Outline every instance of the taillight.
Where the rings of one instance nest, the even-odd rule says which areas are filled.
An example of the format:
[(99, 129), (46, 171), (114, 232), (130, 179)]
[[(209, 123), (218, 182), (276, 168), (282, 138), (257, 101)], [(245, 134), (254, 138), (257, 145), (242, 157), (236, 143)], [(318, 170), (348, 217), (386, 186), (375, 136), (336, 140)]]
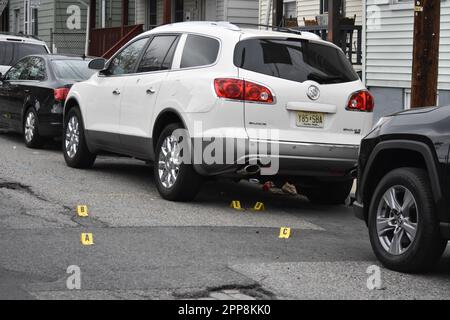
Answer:
[(60, 102), (64, 102), (66, 99), (68, 95), (70, 89), (68, 88), (56, 88), (58, 89), (54, 89), (54, 97), (55, 101)]
[(366, 90), (362, 90), (355, 93), (350, 97), (347, 107), (347, 110), (355, 111), (372, 112), (374, 108), (374, 99), (370, 92)]
[(251, 82), (243, 80), (237, 79), (223, 78), (221, 79), (215, 79), (214, 84), (216, 93), (218, 97), (223, 98), (235, 100), (242, 100), (263, 103), (272, 103), (274, 100), (271, 91), (267, 88), (261, 85)]

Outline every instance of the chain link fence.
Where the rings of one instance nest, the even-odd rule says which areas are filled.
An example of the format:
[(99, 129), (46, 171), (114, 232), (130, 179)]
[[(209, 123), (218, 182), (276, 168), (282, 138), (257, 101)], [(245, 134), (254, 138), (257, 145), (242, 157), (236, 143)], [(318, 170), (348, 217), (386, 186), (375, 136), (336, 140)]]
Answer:
[(79, 33), (72, 32), (68, 33), (59, 33), (51, 32), (51, 49), (52, 53), (57, 54), (65, 54), (82, 55), (85, 53), (86, 39), (86, 33), (79, 32)]

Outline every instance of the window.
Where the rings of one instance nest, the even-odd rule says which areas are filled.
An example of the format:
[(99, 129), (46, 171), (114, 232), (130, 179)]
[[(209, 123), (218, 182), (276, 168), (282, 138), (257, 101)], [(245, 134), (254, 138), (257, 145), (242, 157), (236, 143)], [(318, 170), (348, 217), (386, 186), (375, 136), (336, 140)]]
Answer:
[(177, 36), (157, 36), (152, 40), (145, 53), (142, 59), (138, 68), (137, 72), (148, 72), (160, 70), (167, 70), (171, 68), (171, 66), (177, 42)]
[(218, 40), (211, 38), (202, 36), (192, 35), (188, 35), (184, 49), (181, 61), (181, 68), (195, 67), (200, 66), (209, 65), (215, 62), (217, 58), (219, 50), (220, 44)]
[(142, 38), (132, 43), (124, 49), (117, 55), (114, 58), (109, 65), (108, 70), (109, 75), (120, 75), (133, 73), (135, 69), (137, 61), (144, 47), (148, 40), (148, 38)]
[(16, 81), (20, 79), (22, 73), (26, 70), (28, 59), (24, 59), (20, 61), (17, 64), (10, 68), (10, 69), (6, 75), (5, 78), (5, 80), (12, 81)]
[(61, 80), (78, 81), (82, 81), (87, 79), (91, 77), (96, 71), (88, 68), (89, 60), (54, 60), (51, 62), (56, 78)]
[(24, 32), (25, 34), (34, 35), (38, 35), (38, 10), (34, 1), (30, 0), (24, 0)]
[(44, 81), (46, 78), (46, 71), (45, 62), (42, 58), (36, 57), (31, 57), (24, 59), (27, 63), (26, 64), (25, 70), (21, 72), (19, 79), (19, 80), (38, 81)]
[(287, 39), (251, 39), (242, 41), (236, 46), (234, 58), (234, 62), (237, 67), (263, 74), (288, 80), (299, 82), (303, 82), (307, 80), (312, 80), (321, 84), (340, 83), (348, 82), (357, 80), (358, 76), (342, 51), (330, 46), (302, 40), (289, 38)]
[(12, 65), (14, 55), (13, 51), (13, 43), (3, 41), (1, 42), (0, 43), (0, 65), (4, 65), (8, 66)]
[[(329, 9), (328, 8), (328, 4), (329, 4), (328, 0), (320, 0), (320, 12), (321, 14), (328, 13)], [(341, 3), (340, 12), (343, 17), (345, 14), (344, 10), (345, 6), (345, 0), (341, 0)]]

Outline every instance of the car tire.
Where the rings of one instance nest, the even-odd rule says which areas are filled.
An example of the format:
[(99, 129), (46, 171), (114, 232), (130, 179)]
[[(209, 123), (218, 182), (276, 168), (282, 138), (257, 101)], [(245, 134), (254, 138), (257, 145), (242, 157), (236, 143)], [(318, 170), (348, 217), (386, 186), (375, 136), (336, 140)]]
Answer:
[(318, 204), (333, 205), (344, 204), (349, 195), (353, 185), (353, 180), (347, 180), (334, 182), (329, 181), (325, 182), (321, 182), (317, 184), (312, 187), (304, 188), (298, 188), (303, 191), (304, 195), (313, 203)]
[(24, 116), (23, 134), (23, 138), (26, 146), (33, 149), (41, 148), (44, 143), (44, 139), (40, 136), (39, 131), (39, 121), (37, 113), (33, 107), (30, 107), (26, 112)]
[(64, 121), (63, 151), (65, 160), (69, 167), (84, 169), (91, 168), (96, 160), (96, 155), (90, 152), (87, 146), (84, 127), (84, 123), (80, 111), (77, 107), (73, 107), (68, 113)]
[[(176, 155), (176, 152), (170, 155), (167, 151), (170, 142), (175, 143), (170, 139), (174, 139), (180, 143), (179, 137), (174, 136), (175, 129), (183, 129), (182, 124), (174, 123), (164, 128), (158, 139), (155, 151), (154, 176), (157, 188), (160, 194), (164, 199), (172, 201), (190, 201), (194, 199), (200, 189), (203, 179), (194, 169), (192, 164), (182, 163), (177, 163), (180, 157)], [(190, 152), (184, 148), (182, 152)], [(185, 157), (190, 159), (190, 154)]]
[(418, 168), (400, 168), (390, 172), (380, 181), (373, 195), (369, 210), (369, 219), (368, 223), (370, 239), (374, 253), (384, 266), (393, 270), (408, 273), (424, 272), (430, 269), (442, 255), (447, 245), (447, 241), (441, 238), (438, 220), (435, 213), (435, 206), (429, 179), (426, 171)]

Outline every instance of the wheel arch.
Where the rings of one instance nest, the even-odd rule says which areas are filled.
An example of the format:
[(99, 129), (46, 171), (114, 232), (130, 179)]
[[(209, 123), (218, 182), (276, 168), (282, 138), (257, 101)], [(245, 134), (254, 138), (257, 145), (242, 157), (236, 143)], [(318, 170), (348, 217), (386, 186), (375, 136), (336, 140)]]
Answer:
[(159, 137), (163, 130), (166, 126), (172, 123), (180, 123), (185, 128), (187, 128), (186, 124), (183, 119), (180, 113), (176, 110), (172, 108), (167, 108), (160, 112), (156, 118), (153, 125), (152, 134), (152, 145), (154, 150), (156, 149), (156, 145)]
[(429, 176), (435, 204), (438, 211), (438, 216), (441, 218), (445, 211), (443, 201), (443, 199), (438, 170), (436, 165), (437, 161), (436, 155), (432, 151), (428, 145), (423, 142), (406, 140), (392, 140), (381, 142), (375, 147), (368, 160), (364, 172), (360, 186), (362, 186), (361, 191), (361, 196), (363, 197), (364, 209), (364, 217), (367, 222), (370, 205), (373, 193), (381, 180), (387, 173), (395, 169), (403, 167), (413, 167), (425, 169)]
[[(65, 103), (64, 107), (63, 116), (63, 123), (65, 123), (65, 120), (71, 108), (78, 106), (79, 107), (80, 105), (78, 101), (75, 97), (70, 97)], [(81, 110), (80, 111), (81, 113)]]

